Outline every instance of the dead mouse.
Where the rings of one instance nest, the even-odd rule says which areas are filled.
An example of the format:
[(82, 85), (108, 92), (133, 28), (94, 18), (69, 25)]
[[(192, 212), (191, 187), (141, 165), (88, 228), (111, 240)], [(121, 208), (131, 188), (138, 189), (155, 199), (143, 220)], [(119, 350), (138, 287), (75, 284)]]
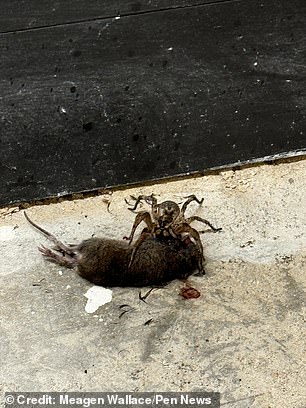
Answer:
[(143, 240), (136, 253), (132, 266), (128, 267), (133, 247), (125, 242), (106, 238), (90, 238), (76, 245), (68, 245), (61, 242), (56, 237), (33, 222), (24, 211), (25, 216), (29, 223), (49, 239), (54, 245), (52, 250), (43, 246), (38, 248), (47, 260), (69, 268), (77, 267), (78, 275), (97, 285), (112, 287), (116, 286), (127, 287), (161, 286), (175, 279), (184, 279), (191, 275), (197, 268), (201, 254), (194, 243), (188, 238), (183, 241), (174, 237), (164, 238), (156, 238), (148, 234), (148, 238)]

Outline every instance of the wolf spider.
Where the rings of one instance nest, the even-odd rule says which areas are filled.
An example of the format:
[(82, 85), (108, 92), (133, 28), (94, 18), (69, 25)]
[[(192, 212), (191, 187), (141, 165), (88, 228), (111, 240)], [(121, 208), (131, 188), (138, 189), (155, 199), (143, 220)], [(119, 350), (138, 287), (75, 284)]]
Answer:
[(149, 236), (158, 237), (165, 237), (182, 238), (182, 234), (187, 234), (194, 239), (196, 245), (201, 255), (201, 258), (199, 262), (199, 272), (204, 274), (204, 261), (203, 248), (199, 234), (205, 232), (203, 231), (199, 232), (189, 225), (194, 221), (198, 221), (207, 225), (215, 232), (219, 231), (223, 228), (216, 228), (208, 221), (198, 216), (192, 216), (188, 218), (185, 218), (185, 212), (189, 204), (194, 201), (202, 205), (203, 199), (199, 200), (195, 195), (187, 196), (187, 201), (183, 204), (181, 210), (178, 204), (173, 201), (165, 201), (159, 204), (157, 203), (157, 199), (152, 195), (149, 196), (141, 195), (138, 198), (132, 197), (136, 201), (133, 207), (129, 208), (131, 211), (135, 211), (139, 203), (143, 201), (151, 205), (151, 213), (147, 211), (141, 211), (137, 213), (130, 235), (127, 237), (123, 237), (131, 244), (136, 230), (139, 224), (143, 221), (148, 225), (142, 231), (134, 245), (129, 264), (129, 268), (133, 261), (136, 252), (141, 243)]

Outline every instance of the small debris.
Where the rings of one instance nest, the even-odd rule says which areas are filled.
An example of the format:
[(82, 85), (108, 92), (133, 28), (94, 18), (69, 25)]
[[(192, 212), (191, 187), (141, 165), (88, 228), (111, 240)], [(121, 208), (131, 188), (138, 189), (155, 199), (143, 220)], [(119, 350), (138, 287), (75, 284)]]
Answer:
[(127, 307), (131, 307), (131, 306), (127, 304), (122, 304), (124, 305), (120, 305), (119, 308), (121, 309)]
[(43, 278), (38, 281), (32, 283), (32, 286), (41, 286), (41, 283), (46, 279), (44, 278)]
[(144, 323), (145, 326), (150, 325), (153, 320), (153, 318), (152, 318), (148, 320)]
[(123, 310), (125, 311), (121, 312), (120, 316), (119, 314), (119, 319), (126, 313), (130, 311), (128, 310)]
[(6, 216), (11, 215), (20, 211), (19, 207), (8, 207), (0, 209), (0, 218), (3, 218), (3, 220)]
[(128, 308), (127, 310), (123, 310), (119, 316), (119, 319), (126, 313), (130, 312), (136, 309), (133, 308), (133, 307), (127, 304), (122, 304), (124, 305), (120, 305), (119, 308), (119, 309)]
[(67, 110), (63, 107), (59, 107), (59, 112), (62, 114), (66, 114), (67, 112)]
[(249, 247), (253, 247), (253, 245), (255, 241), (252, 239), (249, 240), (244, 243), (240, 244), (241, 249), (242, 248)]
[(151, 288), (143, 297), (141, 294), (141, 290), (139, 293), (139, 299), (145, 303), (147, 303), (145, 300), (155, 288)]

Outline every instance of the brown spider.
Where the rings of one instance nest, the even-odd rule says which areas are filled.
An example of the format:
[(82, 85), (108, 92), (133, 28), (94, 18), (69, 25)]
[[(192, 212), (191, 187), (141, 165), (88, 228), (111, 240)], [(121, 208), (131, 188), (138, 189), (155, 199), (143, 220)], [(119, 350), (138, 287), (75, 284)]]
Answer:
[(203, 231), (199, 232), (190, 226), (190, 223), (194, 221), (198, 221), (207, 225), (215, 232), (220, 230), (223, 228), (216, 228), (208, 221), (198, 216), (193, 216), (185, 219), (185, 212), (189, 204), (194, 201), (202, 205), (203, 198), (200, 200), (194, 195), (189, 196), (180, 210), (178, 204), (172, 201), (165, 201), (159, 204), (157, 203), (157, 199), (152, 195), (150, 196), (141, 195), (137, 198), (131, 197), (136, 201), (133, 208), (128, 208), (132, 211), (136, 210), (139, 203), (144, 200), (146, 203), (151, 204), (151, 214), (147, 211), (141, 211), (137, 213), (131, 232), (129, 237), (124, 237), (131, 244), (136, 230), (139, 224), (143, 221), (146, 223), (147, 227), (143, 229), (139, 237), (134, 245), (130, 260), (129, 267), (132, 263), (137, 249), (140, 245), (148, 236), (159, 237), (165, 237), (182, 238), (182, 234), (187, 234), (194, 239), (196, 245), (202, 256), (199, 262), (199, 272), (204, 273), (204, 261), (203, 248), (199, 234), (205, 232)]

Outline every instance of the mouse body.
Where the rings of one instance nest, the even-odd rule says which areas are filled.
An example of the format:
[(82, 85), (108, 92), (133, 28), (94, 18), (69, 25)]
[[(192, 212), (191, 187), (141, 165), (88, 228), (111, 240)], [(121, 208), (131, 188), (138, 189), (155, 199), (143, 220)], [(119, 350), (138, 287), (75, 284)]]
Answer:
[(25, 212), (25, 216), (29, 222), (33, 226), (54, 244), (52, 250), (42, 245), (38, 249), (47, 260), (69, 268), (76, 268), (79, 275), (96, 285), (111, 287), (130, 287), (161, 286), (175, 279), (187, 279), (197, 268), (201, 254), (197, 247), (188, 237), (184, 240), (172, 237), (152, 237), (150, 233), (138, 247), (132, 265), (128, 266), (133, 249), (133, 245), (129, 245), (124, 241), (105, 238), (91, 238), (74, 245), (68, 245), (61, 242), (55, 236), (33, 222)]

